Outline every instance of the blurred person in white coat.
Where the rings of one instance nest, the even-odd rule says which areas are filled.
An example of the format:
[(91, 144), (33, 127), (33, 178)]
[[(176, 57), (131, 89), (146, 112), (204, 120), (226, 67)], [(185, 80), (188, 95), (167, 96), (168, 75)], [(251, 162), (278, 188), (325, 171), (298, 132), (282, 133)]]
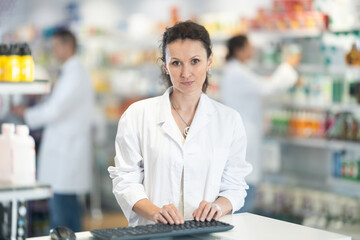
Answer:
[(81, 231), (81, 205), (79, 201), (79, 195), (88, 193), (90, 189), (92, 165), (91, 144), (91, 125), (93, 114), (94, 95), (90, 79), (82, 64), (76, 54), (77, 42), (73, 33), (65, 29), (58, 29), (53, 36), (53, 54), (58, 61), (62, 64), (59, 78), (52, 92), (45, 101), (33, 107), (29, 108), (18, 106), (13, 108), (13, 112), (19, 116), (23, 116), (26, 124), (33, 129), (44, 127), (44, 131), (39, 153), (38, 180), (42, 183), (49, 184), (52, 188), (54, 194), (49, 203), (52, 227), (61, 225), (69, 227), (75, 231)]
[(228, 53), (226, 57), (227, 62), (223, 70), (223, 74), (221, 80), (221, 98), (223, 103), (237, 110), (242, 116), (248, 139), (246, 158), (253, 166), (253, 171), (246, 179), (249, 184), (248, 196), (246, 197), (245, 206), (240, 210), (243, 212), (253, 211), (255, 206), (256, 187), (261, 180), (262, 172), (262, 160), (265, 156), (261, 154), (262, 150), (263, 130), (262, 126), (263, 120), (263, 116), (262, 97), (285, 91), (294, 85), (298, 79), (298, 75), (294, 67), (299, 64), (301, 57), (301, 53), (300, 48), (295, 45), (290, 45), (287, 52), (283, 54), (284, 62), (280, 64), (273, 74), (269, 77), (259, 75), (252, 71), (246, 64), (252, 59), (254, 50), (246, 35), (238, 35), (228, 40), (227, 45)]

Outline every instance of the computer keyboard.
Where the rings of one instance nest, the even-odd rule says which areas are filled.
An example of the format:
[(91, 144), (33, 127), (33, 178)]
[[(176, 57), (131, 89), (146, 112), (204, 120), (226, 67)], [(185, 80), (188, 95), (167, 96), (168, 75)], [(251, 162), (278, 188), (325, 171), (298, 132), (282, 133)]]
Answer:
[(219, 221), (203, 222), (199, 222), (192, 220), (188, 221), (185, 221), (184, 224), (178, 225), (172, 225), (160, 223), (133, 227), (116, 228), (108, 229), (95, 230), (91, 231), (92, 235), (98, 238), (106, 240), (122, 240), (145, 239), (163, 237), (169, 237), (185, 235), (189, 235), (209, 233), (226, 231), (231, 229), (235, 226)]

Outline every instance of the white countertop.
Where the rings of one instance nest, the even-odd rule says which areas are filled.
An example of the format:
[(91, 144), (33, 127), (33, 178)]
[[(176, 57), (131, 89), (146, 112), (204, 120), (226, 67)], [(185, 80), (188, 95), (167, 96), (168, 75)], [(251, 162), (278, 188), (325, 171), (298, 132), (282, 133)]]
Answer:
[[(162, 240), (169, 239), (181, 240), (190, 239), (227, 240), (233, 239), (240, 240), (264, 240), (262, 239), (271, 240), (315, 240), (351, 240), (351, 237), (320, 230), (286, 222), (260, 216), (248, 213), (240, 213), (242, 214), (228, 215), (220, 219), (220, 220), (231, 224), (235, 226), (231, 231), (212, 234), (198, 235), (195, 237), (188, 236), (186, 237), (166, 238)], [(81, 232), (76, 234), (78, 240), (94, 240), (90, 232)], [(44, 237), (30, 238), (32, 240), (50, 240), (49, 236)]]

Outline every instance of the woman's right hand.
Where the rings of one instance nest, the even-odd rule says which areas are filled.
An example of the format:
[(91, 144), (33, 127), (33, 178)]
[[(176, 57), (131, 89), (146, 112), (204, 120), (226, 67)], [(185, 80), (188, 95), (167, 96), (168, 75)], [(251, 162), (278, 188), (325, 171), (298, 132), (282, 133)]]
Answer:
[(153, 221), (157, 223), (161, 223), (173, 225), (173, 224), (180, 225), (178, 224), (183, 224), (184, 222), (183, 218), (176, 207), (172, 204), (162, 206), (153, 216)]

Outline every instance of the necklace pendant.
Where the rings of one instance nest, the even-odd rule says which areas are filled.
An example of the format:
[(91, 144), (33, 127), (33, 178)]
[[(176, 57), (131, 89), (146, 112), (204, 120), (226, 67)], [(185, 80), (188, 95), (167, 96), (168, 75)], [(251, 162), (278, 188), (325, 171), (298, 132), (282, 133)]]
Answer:
[(183, 130), (185, 136), (185, 138), (188, 134), (190, 127), (188, 127), (184, 128), (184, 132)]

